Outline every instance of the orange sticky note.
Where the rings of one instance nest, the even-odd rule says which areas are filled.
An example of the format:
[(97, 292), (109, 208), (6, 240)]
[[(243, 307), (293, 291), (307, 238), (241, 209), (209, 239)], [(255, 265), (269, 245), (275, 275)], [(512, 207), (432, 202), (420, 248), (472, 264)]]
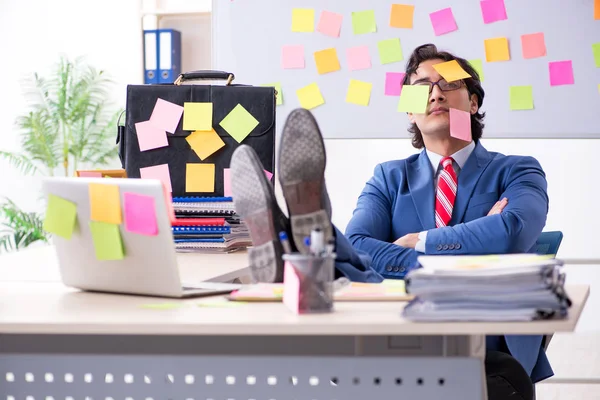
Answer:
[(213, 193), (215, 189), (215, 164), (194, 164), (188, 163), (186, 166), (186, 192), (194, 192)]
[(335, 48), (330, 48), (324, 50), (318, 51), (314, 53), (314, 57), (317, 68), (318, 74), (323, 74), (340, 70), (340, 65), (336, 50)]
[(300, 103), (301, 107), (309, 110), (326, 103), (316, 82), (311, 84), (297, 90), (296, 93)]
[(595, 0), (594, 5), (594, 19), (596, 20), (600, 20), (600, 0)]
[(498, 38), (487, 39), (484, 41), (486, 56), (486, 61), (489, 62), (506, 61), (510, 60), (510, 55), (508, 41), (507, 37), (500, 37)]
[(186, 137), (186, 141), (202, 161), (205, 159), (226, 145), (214, 129), (209, 131), (194, 131), (193, 133)]
[(122, 217), (119, 186), (110, 184), (90, 183), (88, 187), (91, 213), (90, 217), (92, 221), (108, 223), (109, 224), (122, 224)]
[(523, 58), (527, 59), (545, 56), (546, 54), (546, 49), (544, 37), (544, 33), (538, 33), (521, 35), (521, 39), (522, 49)]
[(390, 19), (390, 27), (399, 28), (413, 28), (414, 5), (396, 4), (392, 4), (391, 8)]
[(466, 72), (455, 59), (450, 61), (432, 65), (433, 67), (447, 82), (451, 82), (462, 79), (471, 78), (471, 75)]

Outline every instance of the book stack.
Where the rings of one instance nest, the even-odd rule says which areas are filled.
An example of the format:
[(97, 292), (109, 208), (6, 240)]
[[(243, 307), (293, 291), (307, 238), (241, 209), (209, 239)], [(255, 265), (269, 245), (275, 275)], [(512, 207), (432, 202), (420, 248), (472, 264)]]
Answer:
[(246, 248), (252, 244), (248, 229), (235, 212), (234, 204), (231, 197), (173, 197), (173, 206), (175, 218), (172, 222), (172, 228), (176, 251), (181, 252), (220, 252), (227, 253)]
[(404, 309), (403, 317), (415, 321), (525, 321), (566, 317), (571, 302), (564, 289), (565, 275), (561, 270), (563, 262), (550, 256), (527, 254), (476, 256), (422, 256), (417, 258), (420, 268), (410, 271), (405, 278), (407, 292), (416, 296)]

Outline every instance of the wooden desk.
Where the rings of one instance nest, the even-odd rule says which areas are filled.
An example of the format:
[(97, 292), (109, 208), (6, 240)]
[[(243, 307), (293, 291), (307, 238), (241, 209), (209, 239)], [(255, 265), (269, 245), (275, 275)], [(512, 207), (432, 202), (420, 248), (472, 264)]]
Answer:
[[(482, 400), (486, 398), (483, 364), (486, 334), (541, 334), (573, 331), (589, 294), (589, 286), (570, 285), (566, 288), (574, 303), (566, 320), (522, 323), (413, 323), (400, 317), (404, 302), (336, 303), (334, 314), (295, 316), (280, 303), (249, 303), (230, 308), (214, 306), (222, 297), (180, 300), (169, 300), (145, 297), (81, 292), (64, 286), (49, 274), (44, 281), (26, 281), (28, 265), (21, 264), (21, 271), (7, 270), (7, 257), (0, 259), (0, 341), (0, 398), (64, 398), (165, 399), (395, 399), (400, 398)], [(32, 268), (48, 269), (51, 264), (44, 255), (28, 255)], [(182, 306), (170, 309), (147, 309), (144, 305), (170, 302)], [(196, 255), (189, 273), (196, 273), (206, 256)], [(42, 262), (46, 267), (32, 265)]]

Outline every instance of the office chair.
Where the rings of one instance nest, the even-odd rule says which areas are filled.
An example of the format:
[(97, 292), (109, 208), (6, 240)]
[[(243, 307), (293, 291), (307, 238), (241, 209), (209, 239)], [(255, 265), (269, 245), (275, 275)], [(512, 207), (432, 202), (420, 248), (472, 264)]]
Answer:
[[(535, 251), (537, 254), (550, 255), (556, 255), (562, 241), (563, 235), (562, 231), (550, 231), (546, 232), (542, 232), (538, 238), (536, 242), (536, 246)], [(549, 334), (544, 336), (541, 344), (546, 352), (553, 335)], [(535, 389), (535, 384), (534, 387), (534, 399), (536, 398)]]

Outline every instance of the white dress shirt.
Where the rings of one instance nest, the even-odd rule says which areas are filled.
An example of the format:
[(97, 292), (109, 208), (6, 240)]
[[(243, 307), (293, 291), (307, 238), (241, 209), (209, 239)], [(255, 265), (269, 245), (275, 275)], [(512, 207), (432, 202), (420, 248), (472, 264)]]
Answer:
[[(452, 165), (457, 177), (457, 179), (462, 168), (473, 151), (475, 147), (475, 142), (472, 141), (465, 147), (451, 155), (454, 161)], [(433, 179), (436, 191), (437, 193), (437, 186), (439, 178), (439, 174), (442, 168), (440, 162), (444, 157), (431, 151), (426, 148), (426, 153), (432, 166)], [(423, 231), (419, 233), (418, 240), (415, 246), (415, 250), (425, 254), (427, 231)]]

